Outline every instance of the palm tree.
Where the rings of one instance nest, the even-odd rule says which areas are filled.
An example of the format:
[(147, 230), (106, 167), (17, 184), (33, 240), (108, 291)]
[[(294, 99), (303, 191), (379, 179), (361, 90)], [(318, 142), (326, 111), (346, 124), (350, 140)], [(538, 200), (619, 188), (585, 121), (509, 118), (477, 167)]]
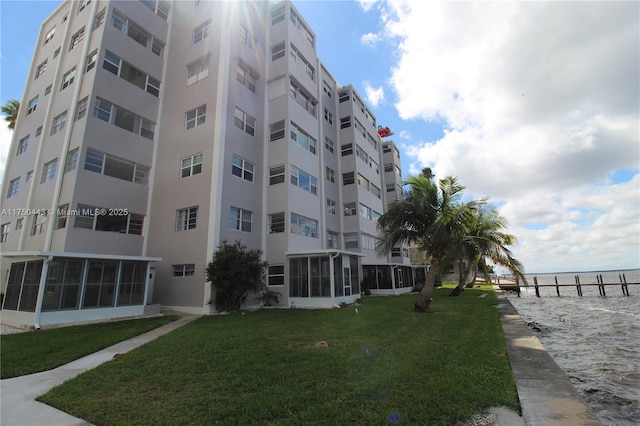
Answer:
[(8, 100), (6, 104), (0, 108), (1, 111), (4, 116), (6, 122), (7, 120), (9, 129), (14, 129), (18, 115), (20, 105), (19, 101), (14, 99), (10, 99), (12, 100)]
[(467, 225), (466, 234), (457, 244), (458, 250), (451, 254), (457, 258), (459, 267), (458, 286), (451, 292), (451, 296), (457, 296), (462, 292), (465, 285), (467, 276), (474, 270), (474, 282), (479, 264), (483, 267), (486, 282), (488, 279), (485, 259), (489, 258), (494, 264), (499, 264), (509, 269), (513, 275), (526, 282), (523, 265), (515, 258), (507, 247), (516, 244), (516, 236), (502, 232), (508, 226), (505, 218), (501, 216), (493, 204), (479, 203), (477, 207), (473, 209), (468, 217), (469, 221)]
[(431, 300), (440, 262), (448, 253), (456, 250), (457, 244), (466, 236), (466, 227), (473, 210), (482, 201), (461, 202), (462, 193), (464, 186), (460, 185), (455, 177), (447, 177), (436, 182), (425, 173), (416, 177), (409, 177), (407, 181), (408, 189), (404, 191), (401, 198), (391, 203), (385, 214), (378, 219), (378, 227), (383, 235), (382, 241), (377, 247), (378, 254), (388, 254), (393, 247), (402, 242), (415, 244), (431, 256), (431, 265), (426, 277), (424, 286), (421, 291), (419, 300), (415, 303), (414, 310), (421, 312), (427, 312)]

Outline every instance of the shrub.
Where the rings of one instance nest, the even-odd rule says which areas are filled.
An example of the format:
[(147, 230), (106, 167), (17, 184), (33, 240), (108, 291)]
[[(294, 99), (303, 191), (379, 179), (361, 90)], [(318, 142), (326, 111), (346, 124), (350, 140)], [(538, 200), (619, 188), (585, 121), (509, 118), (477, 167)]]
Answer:
[(211, 282), (215, 294), (214, 298), (217, 311), (230, 311), (239, 310), (242, 304), (246, 299), (250, 292), (259, 292), (267, 289), (264, 283), (265, 271), (268, 263), (262, 260), (262, 251), (257, 249), (248, 250), (239, 240), (230, 245), (225, 239), (214, 254), (212, 261), (208, 263), (206, 270), (206, 279)]

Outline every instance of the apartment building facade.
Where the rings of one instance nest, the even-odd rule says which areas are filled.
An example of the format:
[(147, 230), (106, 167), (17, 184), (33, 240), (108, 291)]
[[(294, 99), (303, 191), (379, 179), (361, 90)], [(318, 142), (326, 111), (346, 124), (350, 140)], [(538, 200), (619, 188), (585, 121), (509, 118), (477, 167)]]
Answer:
[(376, 220), (401, 187), (398, 147), (378, 136), (376, 118), (352, 86), (341, 86), (317, 58), (315, 34), (290, 2), (128, 1), (65, 1), (42, 25), (10, 150), (2, 186), (2, 240), (3, 321), (36, 326), (146, 314), (161, 305), (196, 313), (213, 313), (211, 285), (205, 282), (205, 267), (222, 241), (240, 241), (248, 247), (261, 249), (268, 264), (268, 289), (281, 293), (280, 306), (329, 307), (357, 300), (364, 274), (375, 275), (376, 291), (397, 293), (409, 290), (415, 278), (405, 246), (383, 258), (376, 256)]

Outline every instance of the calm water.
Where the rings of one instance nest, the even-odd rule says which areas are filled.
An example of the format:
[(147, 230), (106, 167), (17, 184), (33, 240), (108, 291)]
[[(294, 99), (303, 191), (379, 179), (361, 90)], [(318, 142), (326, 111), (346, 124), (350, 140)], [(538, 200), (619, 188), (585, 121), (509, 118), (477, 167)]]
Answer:
[[(640, 285), (629, 285), (630, 297), (622, 296), (621, 286), (606, 286), (606, 297), (599, 296), (598, 287), (583, 287), (583, 297), (578, 297), (575, 287), (560, 287), (561, 297), (557, 297), (555, 288), (540, 288), (541, 297), (537, 299), (533, 287), (525, 289), (520, 298), (512, 294), (509, 299), (526, 323), (534, 323), (540, 330), (534, 332), (556, 362), (569, 376), (573, 384), (606, 425), (621, 425), (628, 426), (640, 424)], [(605, 283), (619, 282), (618, 273), (624, 273), (628, 282), (640, 282), (640, 270), (614, 272), (600, 272)], [(554, 276), (558, 277), (559, 284), (575, 283), (575, 273), (567, 274), (537, 274), (538, 284), (554, 284)], [(590, 273), (578, 273), (581, 283), (596, 283), (596, 272)], [(526, 277), (532, 286), (533, 275)]]

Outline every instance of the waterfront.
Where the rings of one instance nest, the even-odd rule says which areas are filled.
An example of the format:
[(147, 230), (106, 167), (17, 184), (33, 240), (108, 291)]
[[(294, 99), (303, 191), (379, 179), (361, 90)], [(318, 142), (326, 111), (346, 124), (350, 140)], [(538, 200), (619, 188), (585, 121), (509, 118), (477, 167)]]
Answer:
[[(536, 297), (532, 286), (534, 274), (526, 276), (530, 286), (522, 289), (521, 297), (512, 294), (509, 299), (520, 315), (530, 326), (549, 353), (570, 378), (572, 383), (606, 425), (636, 425), (640, 423), (640, 285), (629, 285), (630, 296), (623, 296), (619, 286), (607, 286), (607, 297), (600, 297), (597, 286), (583, 286), (583, 296), (579, 297), (575, 288), (561, 287), (561, 297), (556, 296), (556, 290), (552, 287), (540, 287), (541, 298)], [(575, 283), (574, 276), (579, 275), (581, 283), (597, 283), (596, 275), (601, 274), (605, 283), (618, 282), (618, 273), (624, 273), (628, 282), (640, 282), (640, 270), (557, 274), (536, 274), (539, 284), (553, 284), (556, 275), (560, 284)]]

